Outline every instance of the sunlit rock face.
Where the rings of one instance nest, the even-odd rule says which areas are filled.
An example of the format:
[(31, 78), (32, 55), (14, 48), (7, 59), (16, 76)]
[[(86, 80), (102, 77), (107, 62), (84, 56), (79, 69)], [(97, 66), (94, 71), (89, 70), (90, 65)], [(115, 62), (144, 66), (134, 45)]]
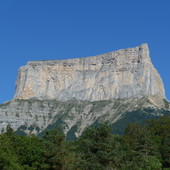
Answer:
[(152, 64), (149, 55), (149, 50), (147, 44), (142, 44), (141, 46), (133, 48), (123, 49), (116, 51), (96, 56), (72, 59), (61, 60), (39, 61), (32, 61), (27, 64), (19, 69), (18, 77), (16, 87), (16, 93), (13, 99), (27, 99), (36, 98), (41, 100), (48, 99), (55, 99), (59, 101), (66, 101), (72, 99), (81, 100), (96, 101), (114, 99), (123, 99), (140, 98), (144, 96), (157, 96), (165, 98), (164, 87), (161, 78), (156, 70)]
[(57, 126), (62, 128), (68, 139), (79, 137), (87, 127), (99, 123), (108, 121), (112, 125), (114, 133), (122, 133), (129, 122), (136, 122), (144, 123), (148, 119), (161, 117), (159, 116), (170, 114), (170, 103), (165, 99), (164, 88), (161, 78), (151, 62), (149, 55), (148, 44), (142, 44), (141, 46), (133, 48), (124, 49), (96, 56), (81, 58), (63, 60), (41, 61), (33, 61), (24, 66), (19, 69), (18, 77), (16, 87), (16, 93), (13, 100), (0, 104), (0, 133), (3, 133), (9, 124), (17, 133), (21, 133), (41, 135), (46, 129), (51, 129)]

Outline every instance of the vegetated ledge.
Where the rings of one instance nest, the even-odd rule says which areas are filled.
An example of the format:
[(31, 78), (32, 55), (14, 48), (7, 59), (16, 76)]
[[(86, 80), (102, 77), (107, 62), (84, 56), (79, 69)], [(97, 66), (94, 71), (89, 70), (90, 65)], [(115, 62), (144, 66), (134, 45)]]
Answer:
[[(51, 129), (57, 126), (61, 126), (67, 136), (68, 140), (76, 138), (81, 135), (82, 131), (89, 126), (92, 126), (103, 122), (108, 121), (112, 124), (113, 128), (113, 133), (122, 134), (126, 125), (131, 122), (139, 122), (143, 124), (146, 120), (154, 117), (156, 118), (170, 113), (169, 104), (165, 99), (159, 99), (155, 97), (145, 97), (138, 99), (131, 99), (126, 100), (124, 99), (96, 101), (92, 102), (88, 101), (78, 101), (73, 99), (66, 102), (64, 102), (53, 100), (39, 100), (35, 98), (34, 99), (24, 100), (16, 99), (6, 103), (5, 105), (0, 105), (0, 111), (3, 113), (7, 112), (7, 115), (3, 115), (6, 117), (5, 120), (1, 113), (0, 119), (4, 121), (2, 122), (7, 124), (9, 123), (8, 118), (9, 117), (16, 127), (15, 129), (17, 133), (24, 134), (24, 133), (31, 134), (42, 135), (46, 129)], [(21, 123), (17, 125), (17, 121), (21, 121)], [(86, 126), (81, 126), (86, 122), (87, 122)], [(11, 107), (13, 111), (11, 113)], [(78, 136), (76, 135), (78, 132)]]

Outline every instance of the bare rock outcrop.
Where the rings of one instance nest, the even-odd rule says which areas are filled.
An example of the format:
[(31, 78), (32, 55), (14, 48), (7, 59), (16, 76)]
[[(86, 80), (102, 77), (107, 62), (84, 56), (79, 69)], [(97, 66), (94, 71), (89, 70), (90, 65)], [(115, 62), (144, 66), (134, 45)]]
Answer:
[(81, 100), (96, 101), (114, 99), (123, 99), (140, 98), (144, 96), (158, 96), (165, 99), (164, 87), (160, 76), (157, 71), (152, 64), (149, 55), (149, 50), (147, 44), (142, 44), (141, 46), (133, 48), (123, 49), (117, 51), (95, 56), (90, 57), (80, 58), (61, 60), (39, 61), (32, 61), (27, 64), (19, 69), (18, 77), (16, 87), (16, 93), (13, 99), (27, 99), (36, 98), (41, 100), (48, 99), (55, 99), (59, 101), (66, 101), (72, 99)]
[(18, 134), (31, 134), (42, 135), (46, 129), (50, 129), (59, 126), (62, 128), (68, 139), (79, 137), (86, 127), (102, 122), (109, 121), (114, 129), (113, 133), (117, 133), (121, 134), (129, 122), (139, 122), (144, 123), (146, 119), (157, 118), (164, 115), (170, 114), (170, 103), (166, 100), (163, 83), (159, 74), (152, 64), (149, 54), (148, 44), (142, 44), (141, 46), (133, 48), (124, 49), (96, 56), (90, 57), (62, 60), (40, 61), (33, 61), (24, 66), (19, 69), (18, 77), (16, 87), (16, 93), (13, 100), (2, 104), (0, 104), (0, 133), (3, 133), (9, 124)]

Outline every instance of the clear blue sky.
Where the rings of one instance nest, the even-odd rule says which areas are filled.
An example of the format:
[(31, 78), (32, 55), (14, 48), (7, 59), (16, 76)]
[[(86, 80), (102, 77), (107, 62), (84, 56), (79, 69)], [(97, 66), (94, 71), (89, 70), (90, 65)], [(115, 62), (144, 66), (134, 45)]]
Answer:
[(0, 103), (12, 99), (15, 91), (15, 84), (18, 68), (31, 60), (39, 60), (60, 59), (90, 56), (112, 51), (119, 49), (137, 46), (143, 43), (148, 43), (150, 48), (150, 52), (153, 63), (161, 75), (165, 86), (167, 99), (170, 99), (170, 0), (157, 1), (153, 0), (75, 0), (0, 0), (0, 81)]

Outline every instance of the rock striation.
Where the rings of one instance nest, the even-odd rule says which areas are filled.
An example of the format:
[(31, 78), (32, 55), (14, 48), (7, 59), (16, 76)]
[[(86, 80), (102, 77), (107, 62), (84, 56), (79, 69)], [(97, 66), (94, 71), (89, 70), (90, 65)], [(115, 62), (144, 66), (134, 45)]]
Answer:
[[(15, 131), (30, 134), (40, 134), (46, 129), (51, 129), (58, 125), (61, 126), (65, 134), (68, 136), (71, 134), (74, 136), (79, 137), (85, 128), (91, 125), (107, 121), (114, 125), (116, 123), (123, 120), (123, 123), (118, 123), (118, 129), (114, 129), (115, 133), (119, 133), (124, 130), (121, 126), (125, 127), (130, 122), (136, 121), (141, 122), (148, 118), (157, 117), (166, 114), (170, 113), (170, 104), (164, 99), (154, 96), (152, 97), (143, 97), (139, 99), (119, 99), (96, 101), (92, 102), (88, 101), (83, 101), (71, 100), (64, 102), (53, 100), (37, 100), (33, 99), (25, 100), (13, 100), (6, 103), (0, 105), (0, 133), (5, 131), (7, 125), (9, 124)], [(124, 121), (123, 119), (128, 119)], [(133, 115), (130, 114), (133, 113)]]
[(33, 61), (22, 67), (19, 70), (14, 99), (0, 105), (0, 133), (4, 132), (8, 124), (18, 133), (22, 134), (26, 133), (31, 134), (41, 135), (46, 129), (50, 129), (56, 126), (61, 126), (68, 139), (79, 137), (85, 128), (91, 125), (95, 125), (102, 122), (109, 121), (113, 128), (113, 133), (123, 133), (124, 129), (129, 122), (137, 122), (144, 123), (146, 119), (149, 119), (155, 117), (157, 118), (163, 115), (170, 114), (170, 104), (165, 97), (164, 87), (160, 76), (152, 64), (149, 55), (148, 44), (142, 44), (141, 46), (133, 48), (124, 49), (104, 54), (91, 57), (62, 60), (40, 61)]
[(152, 64), (149, 55), (149, 50), (147, 44), (141, 44), (143, 45), (133, 48), (123, 49), (116, 51), (100, 55), (90, 57), (80, 58), (61, 60), (39, 61), (32, 61), (27, 64), (19, 69), (18, 77), (16, 85), (16, 93), (13, 99), (27, 99), (36, 98), (41, 100), (48, 99), (52, 100), (55, 99), (58, 101), (66, 101), (72, 99), (80, 100), (95, 101), (115, 99), (123, 99), (140, 98), (146, 96), (157, 96), (165, 98), (164, 87), (161, 78), (156, 70)]

